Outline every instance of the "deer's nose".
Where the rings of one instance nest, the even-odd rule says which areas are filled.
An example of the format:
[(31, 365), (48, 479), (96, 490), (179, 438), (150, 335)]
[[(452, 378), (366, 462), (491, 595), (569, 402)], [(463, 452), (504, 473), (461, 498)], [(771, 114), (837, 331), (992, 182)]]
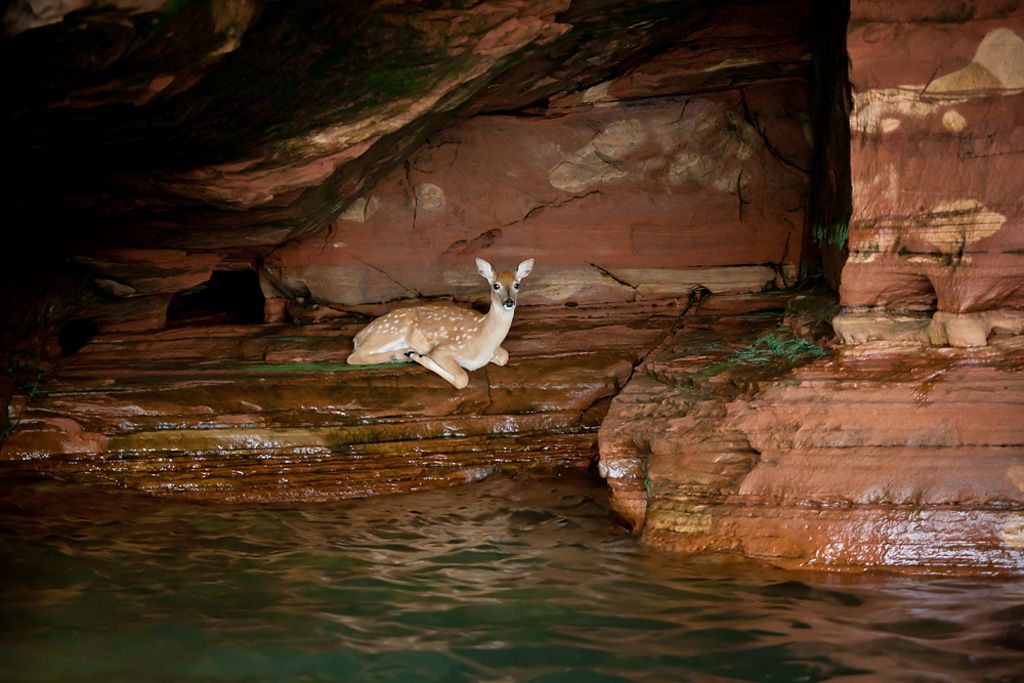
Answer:
[(504, 302), (504, 306), (507, 308), (513, 308), (515, 305), (515, 301), (511, 298), (507, 298)]

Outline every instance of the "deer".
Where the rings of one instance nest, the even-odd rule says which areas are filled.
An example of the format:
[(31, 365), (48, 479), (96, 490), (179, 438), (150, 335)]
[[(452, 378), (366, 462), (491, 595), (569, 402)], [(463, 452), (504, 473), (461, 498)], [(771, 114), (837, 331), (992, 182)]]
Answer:
[(490, 363), (500, 366), (507, 365), (509, 354), (501, 345), (510, 330), (517, 302), (521, 281), (533, 271), (534, 258), (520, 262), (515, 272), (496, 272), (488, 261), (479, 258), (475, 261), (479, 273), (490, 285), (490, 306), (486, 315), (451, 303), (435, 303), (395, 309), (374, 320), (356, 334), (353, 340), (353, 351), (347, 358), (347, 364), (362, 365), (413, 361), (435, 373), (460, 391), (470, 383), (467, 371), (475, 371)]

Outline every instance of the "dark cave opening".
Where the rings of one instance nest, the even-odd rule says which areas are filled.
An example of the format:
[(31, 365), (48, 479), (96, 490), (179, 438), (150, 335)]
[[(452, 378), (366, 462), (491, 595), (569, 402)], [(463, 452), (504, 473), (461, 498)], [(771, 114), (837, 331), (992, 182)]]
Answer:
[(214, 271), (208, 281), (197, 286), (174, 294), (167, 309), (167, 328), (225, 324), (258, 324), (264, 322), (264, 298), (257, 273), (251, 270)]
[(58, 341), (62, 356), (66, 356), (74, 354), (87, 344), (99, 331), (99, 327), (94, 319), (90, 318), (70, 320), (58, 331)]

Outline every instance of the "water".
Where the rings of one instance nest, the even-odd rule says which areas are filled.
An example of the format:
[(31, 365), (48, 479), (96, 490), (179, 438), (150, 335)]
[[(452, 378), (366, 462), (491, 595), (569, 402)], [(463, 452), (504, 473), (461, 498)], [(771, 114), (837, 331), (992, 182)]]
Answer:
[(573, 681), (1024, 681), (1024, 579), (912, 578), (880, 575), (851, 577), (785, 573), (758, 566), (694, 563), (640, 547), (611, 523), (600, 487), (589, 481), (489, 481), (452, 490), (325, 505), (241, 507), (193, 504), (4, 476), (0, 504), (2, 606), (0, 680), (13, 681)]

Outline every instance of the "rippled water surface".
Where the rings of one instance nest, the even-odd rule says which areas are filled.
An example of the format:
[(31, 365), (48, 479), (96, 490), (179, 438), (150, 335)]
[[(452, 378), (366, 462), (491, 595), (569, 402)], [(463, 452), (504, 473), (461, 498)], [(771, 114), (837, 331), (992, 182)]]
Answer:
[(2, 620), (0, 675), (3, 680), (250, 681), (816, 681), (837, 678), (850, 681), (1024, 681), (1024, 580), (830, 576), (688, 562), (640, 547), (611, 523), (600, 486), (582, 480), (489, 481), (453, 490), (345, 503), (246, 507), (190, 504), (5, 476), (0, 504)]

